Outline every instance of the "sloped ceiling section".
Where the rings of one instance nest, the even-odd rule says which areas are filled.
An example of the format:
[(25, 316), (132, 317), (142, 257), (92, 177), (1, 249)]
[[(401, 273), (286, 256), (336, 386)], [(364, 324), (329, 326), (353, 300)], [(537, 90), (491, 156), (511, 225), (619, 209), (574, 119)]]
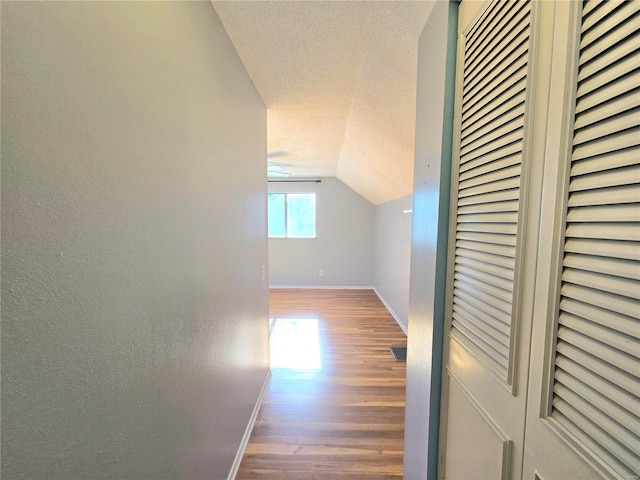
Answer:
[(268, 149), (272, 156), (269, 160), (282, 164), (294, 177), (335, 176), (375, 205), (412, 193), (417, 50), (418, 38), (433, 7), (434, 2), (392, 1), (375, 2), (363, 1), (226, 1), (212, 3), (268, 109)]

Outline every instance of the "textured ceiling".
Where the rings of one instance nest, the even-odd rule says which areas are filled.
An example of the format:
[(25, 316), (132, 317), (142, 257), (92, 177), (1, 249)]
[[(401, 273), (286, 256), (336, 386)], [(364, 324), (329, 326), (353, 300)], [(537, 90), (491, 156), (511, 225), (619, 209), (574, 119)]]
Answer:
[(428, 1), (310, 1), (227, 1), (212, 3), (267, 108), (269, 160), (281, 164), (294, 176), (335, 176), (373, 203), (378, 204), (412, 193), (417, 49), (418, 37), (435, 3)]

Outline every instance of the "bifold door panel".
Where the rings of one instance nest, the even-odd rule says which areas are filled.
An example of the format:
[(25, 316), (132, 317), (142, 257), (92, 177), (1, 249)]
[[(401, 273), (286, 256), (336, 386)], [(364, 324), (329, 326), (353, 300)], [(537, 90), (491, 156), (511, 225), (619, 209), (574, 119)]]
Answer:
[[(519, 479), (602, 478), (637, 479), (640, 472), (640, 1), (494, 1), (487, 2), (467, 25), (460, 25), (450, 231), (447, 310), (443, 381), (440, 478), (510, 478)], [(463, 0), (460, 18), (469, 19), (464, 10), (476, 8)]]

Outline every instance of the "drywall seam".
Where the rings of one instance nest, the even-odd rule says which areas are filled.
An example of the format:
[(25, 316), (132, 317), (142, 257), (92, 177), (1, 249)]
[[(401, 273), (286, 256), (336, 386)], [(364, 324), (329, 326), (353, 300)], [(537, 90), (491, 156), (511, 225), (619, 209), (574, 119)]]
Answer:
[(269, 385), (272, 378), (272, 372), (269, 370), (262, 387), (242, 439), (235, 458), (228, 476), (227, 480), (235, 480), (238, 471), (252, 432)]
[(381, 301), (385, 306), (394, 319), (398, 324), (405, 334), (406, 335), (408, 335), (408, 330), (406, 326), (402, 323), (399, 317), (394, 311), (384, 298), (380, 292), (378, 291), (376, 287), (373, 287), (373, 289), (376, 294)]

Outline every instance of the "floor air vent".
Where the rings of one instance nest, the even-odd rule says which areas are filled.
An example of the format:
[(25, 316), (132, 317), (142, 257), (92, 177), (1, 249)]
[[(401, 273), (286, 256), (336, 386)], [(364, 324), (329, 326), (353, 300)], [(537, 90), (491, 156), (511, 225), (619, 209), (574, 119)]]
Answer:
[(389, 349), (395, 360), (399, 362), (406, 362), (407, 354), (407, 349), (406, 347), (396, 346), (390, 346)]

